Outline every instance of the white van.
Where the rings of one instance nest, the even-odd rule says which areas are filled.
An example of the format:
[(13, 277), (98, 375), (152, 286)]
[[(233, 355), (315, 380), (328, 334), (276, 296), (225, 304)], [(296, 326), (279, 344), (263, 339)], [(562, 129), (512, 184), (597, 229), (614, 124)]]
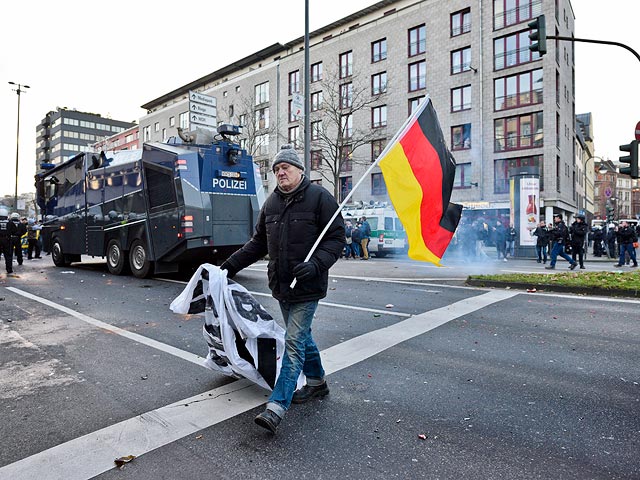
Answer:
[(369, 252), (377, 257), (383, 257), (389, 254), (402, 254), (407, 252), (407, 238), (405, 230), (392, 206), (388, 206), (384, 204), (364, 205), (358, 204), (345, 206), (341, 212), (345, 220), (350, 220), (354, 226), (359, 219), (364, 216), (366, 217), (371, 229), (371, 238), (368, 247)]

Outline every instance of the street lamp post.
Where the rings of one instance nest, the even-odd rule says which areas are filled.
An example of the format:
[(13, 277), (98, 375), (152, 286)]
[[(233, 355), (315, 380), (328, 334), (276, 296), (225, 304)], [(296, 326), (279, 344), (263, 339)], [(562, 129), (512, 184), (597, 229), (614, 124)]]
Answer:
[(9, 84), (17, 86), (17, 88), (13, 90), (16, 91), (18, 97), (17, 112), (17, 120), (16, 143), (16, 155), (15, 178), (14, 205), (14, 210), (18, 211), (17, 210), (18, 206), (18, 179), (19, 157), (19, 144), (20, 122), (20, 97), (21, 93), (25, 91), (24, 89), (31, 88), (27, 85), (24, 85), (10, 81)]

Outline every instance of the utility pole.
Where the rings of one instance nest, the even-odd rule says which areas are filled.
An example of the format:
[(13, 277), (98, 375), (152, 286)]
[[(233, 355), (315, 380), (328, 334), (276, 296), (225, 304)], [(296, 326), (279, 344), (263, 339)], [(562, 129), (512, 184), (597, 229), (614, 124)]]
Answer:
[(17, 120), (16, 143), (16, 154), (15, 177), (14, 206), (14, 211), (17, 211), (18, 205), (18, 179), (19, 157), (19, 144), (20, 122), (20, 94), (26, 90), (22, 90), (30, 88), (28, 85), (24, 85), (10, 81), (11, 82), (7, 82), (12, 85), (16, 85), (18, 87), (13, 91), (16, 91), (18, 97), (17, 112)]

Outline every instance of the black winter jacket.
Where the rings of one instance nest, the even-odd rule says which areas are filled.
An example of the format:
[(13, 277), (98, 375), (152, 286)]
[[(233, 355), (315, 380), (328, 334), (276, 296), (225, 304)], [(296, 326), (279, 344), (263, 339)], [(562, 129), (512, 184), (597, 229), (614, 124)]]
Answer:
[(290, 285), (294, 278), (292, 271), (295, 266), (303, 262), (319, 235), (338, 207), (336, 201), (325, 188), (312, 184), (305, 176), (298, 191), (287, 199), (277, 188), (267, 199), (260, 212), (253, 237), (242, 248), (234, 253), (226, 262), (234, 271), (239, 271), (265, 256), (269, 254), (268, 273), (269, 287), (277, 300), (294, 303), (318, 300), (325, 297), (328, 289), (328, 271), (341, 255), (345, 241), (345, 229), (342, 215), (338, 215), (309, 260), (318, 268), (319, 276), (302, 282), (298, 281), (292, 290)]
[(626, 226), (628, 227), (620, 227), (616, 234), (618, 243), (620, 245), (627, 244), (631, 244), (637, 241), (638, 238), (635, 231), (632, 227)]
[(554, 243), (558, 243), (565, 244), (569, 236), (568, 228), (565, 223), (562, 221), (555, 224), (555, 226), (550, 232), (551, 239)]
[(532, 235), (537, 236), (537, 240), (536, 245), (542, 247), (540, 246), (544, 246), (548, 245), (549, 239), (549, 233), (546, 227), (542, 227), (538, 226), (533, 232)]
[(579, 222), (575, 221), (571, 226), (569, 230), (571, 237), (571, 246), (579, 246), (585, 244), (585, 239), (589, 229), (587, 224), (583, 222)]

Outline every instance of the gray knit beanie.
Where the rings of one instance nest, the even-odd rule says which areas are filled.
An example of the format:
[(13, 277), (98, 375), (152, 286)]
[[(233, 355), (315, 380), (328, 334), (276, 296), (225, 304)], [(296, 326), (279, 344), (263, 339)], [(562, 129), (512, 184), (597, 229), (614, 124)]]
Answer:
[(291, 144), (282, 145), (280, 151), (276, 155), (272, 165), (272, 171), (274, 171), (276, 165), (280, 163), (287, 163), (296, 167), (303, 171), (305, 170), (303, 162), (300, 159), (296, 151)]

